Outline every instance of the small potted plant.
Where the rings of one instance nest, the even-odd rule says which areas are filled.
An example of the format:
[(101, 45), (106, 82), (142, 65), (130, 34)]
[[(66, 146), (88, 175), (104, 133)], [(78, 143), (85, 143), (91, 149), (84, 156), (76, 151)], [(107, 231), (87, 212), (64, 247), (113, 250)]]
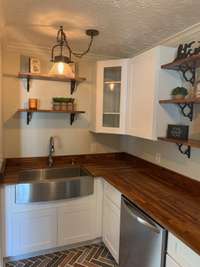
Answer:
[(57, 97), (56, 97), (54, 97), (53, 100), (53, 109), (56, 110), (68, 111), (72, 111), (73, 110), (74, 98)]
[(69, 111), (73, 111), (74, 109), (74, 100), (76, 99), (72, 98), (68, 98), (67, 101), (67, 110)]
[(53, 106), (53, 110), (57, 111), (61, 110), (61, 106), (60, 99), (59, 97), (55, 97), (51, 100), (54, 100), (52, 102)]
[(173, 99), (181, 99), (185, 98), (188, 93), (187, 89), (183, 87), (177, 87), (173, 89), (171, 93), (171, 95)]

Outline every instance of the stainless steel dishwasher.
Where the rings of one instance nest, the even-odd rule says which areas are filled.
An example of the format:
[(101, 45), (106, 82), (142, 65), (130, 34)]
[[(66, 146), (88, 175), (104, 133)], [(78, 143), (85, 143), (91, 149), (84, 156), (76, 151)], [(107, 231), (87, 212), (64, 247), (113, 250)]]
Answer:
[(166, 235), (166, 230), (163, 228), (126, 198), (122, 196), (121, 211), (121, 218), (120, 241), (119, 264), (120, 267), (165, 267), (165, 257)]

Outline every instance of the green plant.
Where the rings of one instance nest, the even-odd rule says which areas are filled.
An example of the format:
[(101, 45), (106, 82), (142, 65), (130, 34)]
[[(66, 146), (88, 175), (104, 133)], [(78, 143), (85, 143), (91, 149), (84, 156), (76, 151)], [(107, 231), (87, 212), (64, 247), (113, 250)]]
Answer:
[(185, 96), (189, 93), (188, 92), (186, 88), (182, 87), (177, 87), (173, 89), (171, 93), (172, 96), (180, 95)]
[(73, 103), (74, 102), (74, 98), (70, 98), (60, 97), (55, 97), (52, 99), (54, 103)]

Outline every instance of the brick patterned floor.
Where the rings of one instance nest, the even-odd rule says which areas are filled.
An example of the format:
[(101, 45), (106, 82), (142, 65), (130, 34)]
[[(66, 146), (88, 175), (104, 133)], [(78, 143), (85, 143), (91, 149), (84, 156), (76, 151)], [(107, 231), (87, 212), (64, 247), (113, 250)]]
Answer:
[(28, 259), (11, 262), (6, 263), (6, 267), (115, 267), (116, 264), (113, 258), (107, 249), (103, 244), (96, 244), (77, 248), (58, 252), (50, 254), (34, 257)]

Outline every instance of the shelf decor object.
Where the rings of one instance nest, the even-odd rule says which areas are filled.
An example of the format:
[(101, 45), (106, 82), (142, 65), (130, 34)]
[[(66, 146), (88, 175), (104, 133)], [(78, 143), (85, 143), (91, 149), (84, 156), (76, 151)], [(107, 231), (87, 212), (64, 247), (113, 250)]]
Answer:
[(29, 68), (31, 73), (35, 73), (36, 74), (40, 73), (40, 68), (41, 70), (40, 65), (40, 60), (38, 58), (32, 57), (30, 59), (30, 64)]
[(67, 77), (63, 75), (56, 75), (44, 74), (40, 74), (24, 73), (20, 72), (18, 75), (18, 78), (26, 79), (27, 82), (27, 86), (26, 86), (28, 93), (30, 89), (30, 80), (36, 79), (37, 80), (47, 80), (51, 81), (66, 82), (70, 82), (71, 84), (71, 93), (72, 95), (76, 87), (76, 85), (86, 80), (85, 78), (77, 77), (76, 77), (72, 79)]
[(63, 113), (70, 114), (70, 124), (72, 125), (75, 119), (76, 115), (80, 114), (84, 114), (86, 112), (84, 111), (69, 111), (65, 110), (67, 111), (59, 110), (59, 111), (48, 109), (50, 110), (44, 109), (33, 110), (29, 109), (18, 109), (17, 113), (26, 113), (27, 115), (27, 125), (29, 125), (31, 120), (32, 120), (33, 113)]
[(38, 99), (36, 98), (29, 98), (28, 103), (28, 105), (29, 109), (33, 110), (37, 110), (38, 108)]
[(171, 138), (181, 140), (188, 140), (189, 130), (189, 126), (185, 125), (175, 125), (169, 124), (167, 130), (167, 138)]
[(52, 106), (53, 110), (57, 110), (70, 111), (76, 110), (75, 98), (74, 100), (74, 98), (58, 97), (53, 97), (52, 102), (53, 105)]

